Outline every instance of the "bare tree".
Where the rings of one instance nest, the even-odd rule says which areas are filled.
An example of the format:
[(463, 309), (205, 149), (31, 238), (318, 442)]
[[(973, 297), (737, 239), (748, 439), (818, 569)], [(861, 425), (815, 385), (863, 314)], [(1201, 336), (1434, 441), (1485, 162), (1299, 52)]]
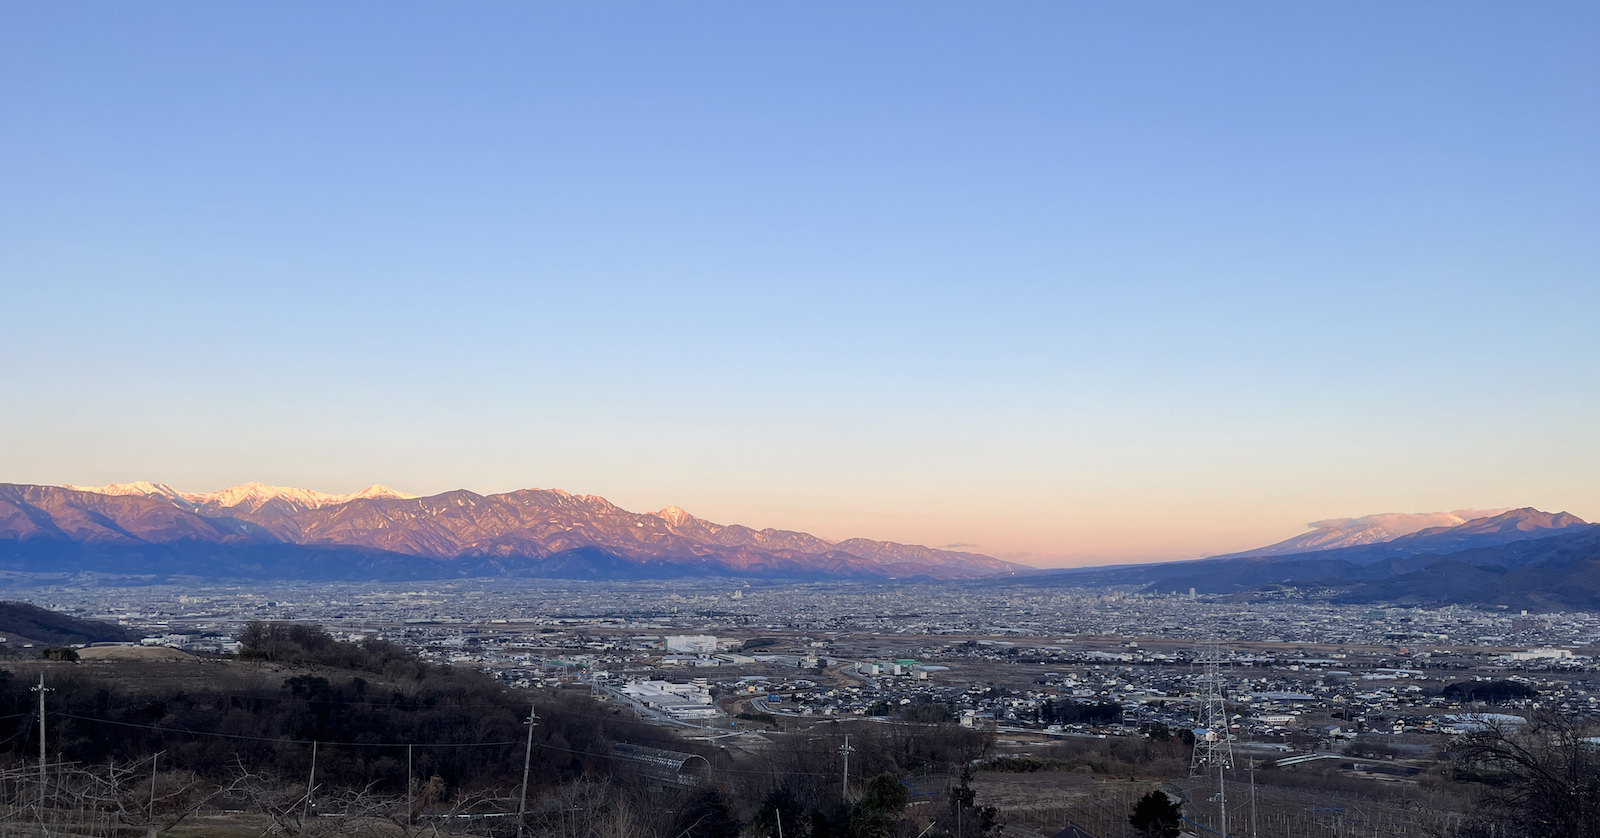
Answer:
[(269, 822), (262, 834), (277, 834), (298, 835), (303, 834), (304, 822), (309, 809), (306, 790), (302, 787), (291, 790), (269, 773), (250, 770), (242, 761), (237, 761), (237, 774), (234, 784), (237, 794), (249, 807), (258, 811), (266, 817)]
[[(405, 806), (405, 795), (377, 792), (377, 782), (363, 788), (314, 788), (315, 800), (307, 800), (308, 791), (303, 784), (281, 782), (268, 773), (251, 771), (240, 764), (238, 777), (231, 786), (232, 793), (246, 801), (249, 806), (265, 816), (266, 824), (262, 834), (302, 836), (308, 838), (323, 836), (372, 836), (376, 838), (391, 838), (398, 833), (410, 835), (416, 832)], [(443, 812), (425, 829), (435, 835), (442, 833), (439, 824), (451, 825), (454, 817), (482, 804), (483, 797), (460, 798), (454, 806)]]
[(93, 767), (75, 766), (62, 777), (61, 790), (71, 808), (94, 817), (100, 814), (124, 826), (144, 827), (151, 836), (171, 830), (187, 818), (205, 808), (218, 798), (233, 791), (233, 786), (208, 783), (192, 771), (157, 771), (159, 754), (150, 759), (118, 764), (115, 760)]
[(1571, 721), (1547, 712), (1535, 714), (1526, 725), (1511, 725), (1486, 717), (1480, 731), (1465, 736), (1453, 748), (1457, 778), (1481, 783), (1479, 816), (1501, 836), (1564, 836), (1568, 838), (1600, 838), (1600, 746)]
[(529, 834), (538, 838), (611, 838), (615, 836), (641, 836), (648, 833), (643, 810), (634, 805), (621, 788), (602, 779), (583, 777), (562, 786), (529, 813)]

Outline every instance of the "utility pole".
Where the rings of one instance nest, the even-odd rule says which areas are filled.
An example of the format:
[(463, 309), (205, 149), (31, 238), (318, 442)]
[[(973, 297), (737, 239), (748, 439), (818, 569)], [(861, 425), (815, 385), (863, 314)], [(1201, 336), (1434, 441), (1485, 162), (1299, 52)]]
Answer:
[(534, 704), (530, 702), (530, 715), (525, 722), (528, 728), (525, 752), (522, 783), (517, 820), (517, 838), (523, 838), (525, 827), (526, 795), (528, 785), (531, 761), (531, 751), (533, 736), (533, 729), (536, 724), (536, 709)]
[(409, 826), (411, 825), (414, 811), (412, 798), (414, 781), (413, 766), (413, 744), (407, 744), (407, 789), (406, 812), (406, 830), (409, 834)]
[(310, 808), (312, 804), (315, 785), (315, 776), (318, 745), (317, 741), (313, 740), (311, 764), (307, 791), (303, 805), (301, 827), (305, 827)]
[(45, 686), (44, 676), (41, 671), (38, 685), (32, 689), (38, 693), (39, 754), (38, 765), (39, 782), (38, 803), (38, 812), (42, 833), (48, 834), (45, 825), (45, 803), (47, 782), (46, 755), (46, 734), (45, 693), (51, 690)]
[(842, 796), (844, 802), (848, 803), (848, 772), (849, 754), (854, 750), (849, 743), (849, 736), (847, 733), (844, 738), (844, 744), (839, 749), (843, 757), (843, 773)]
[(155, 831), (155, 807), (157, 784), (157, 769), (159, 757), (162, 752), (158, 752), (152, 756), (152, 771), (149, 810), (149, 822), (151, 829), (152, 836)]
[(1251, 757), (1249, 763), (1250, 788), (1251, 810), (1251, 838), (1257, 838), (1257, 815), (1256, 802), (1255, 771), (1253, 757)]
[(1217, 768), (1219, 787), (1218, 798), (1219, 802), (1221, 834), (1223, 838), (1229, 838), (1225, 781), (1224, 774), (1225, 766), (1219, 762)]

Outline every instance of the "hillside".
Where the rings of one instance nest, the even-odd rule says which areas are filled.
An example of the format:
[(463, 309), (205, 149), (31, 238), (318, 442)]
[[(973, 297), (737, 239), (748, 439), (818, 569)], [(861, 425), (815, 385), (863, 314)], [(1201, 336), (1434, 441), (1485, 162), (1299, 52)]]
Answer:
[[(176, 801), (204, 802), (221, 792), (231, 809), (254, 809), (276, 817), (299, 809), (278, 806), (299, 796), (316, 741), (316, 774), (322, 799), (354, 804), (370, 800), (391, 808), (405, 798), (408, 775), (415, 780), (421, 806), (449, 810), (456, 800), (484, 801), (519, 781), (527, 733), (528, 694), (511, 691), (492, 677), (474, 670), (429, 665), (398, 646), (374, 639), (358, 644), (338, 642), (320, 628), (299, 624), (254, 624), (243, 635), (248, 645), (238, 660), (201, 660), (178, 654), (162, 657), (92, 656), (80, 664), (21, 660), (0, 671), (0, 752), (15, 760), (36, 755), (38, 694), (31, 689), (42, 675), (49, 689), (47, 746), (82, 780), (94, 774), (101, 785), (116, 781), (118, 768), (140, 764), (141, 789), (149, 794), (152, 756), (159, 753), (162, 812), (181, 819)], [(584, 777), (614, 772), (609, 756), (618, 742), (691, 751), (698, 746), (597, 704), (583, 691), (541, 694), (529, 782), (535, 794)], [(77, 809), (87, 806), (96, 785), (62, 783), (60, 807)], [(293, 779), (278, 775), (281, 766), (294, 766)], [(190, 792), (212, 788), (192, 801)]]
[(114, 624), (77, 618), (20, 602), (0, 601), (0, 635), (7, 637), (10, 644), (31, 643), (38, 645), (52, 646), (137, 640), (139, 635)]

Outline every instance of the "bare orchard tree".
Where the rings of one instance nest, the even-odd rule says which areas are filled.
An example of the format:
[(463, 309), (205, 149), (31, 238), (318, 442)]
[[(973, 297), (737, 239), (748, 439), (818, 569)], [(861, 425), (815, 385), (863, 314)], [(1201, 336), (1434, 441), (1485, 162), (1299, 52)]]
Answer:
[(241, 763), (231, 789), (234, 795), (244, 800), (268, 819), (267, 834), (301, 836), (370, 836), (389, 838), (395, 834), (397, 826), (405, 829), (404, 796), (375, 792), (375, 785), (359, 789), (341, 789), (307, 788), (304, 784), (284, 783), (268, 773), (249, 770)]
[(109, 761), (103, 766), (75, 766), (63, 777), (62, 789), (78, 812), (100, 814), (124, 826), (145, 828), (151, 836), (171, 830), (190, 816), (205, 808), (218, 798), (233, 791), (232, 786), (209, 783), (191, 771), (158, 771), (159, 754), (150, 759), (121, 763)]
[(301, 835), (373, 836), (377, 838), (392, 838), (397, 827), (404, 828), (402, 813), (404, 806), (403, 796), (377, 793), (373, 785), (363, 789), (342, 789), (331, 791), (324, 797), (319, 795), (317, 810), (313, 813), (316, 823), (308, 820)]
[(1524, 725), (1511, 725), (1485, 716), (1482, 730), (1464, 736), (1453, 748), (1457, 778), (1481, 783), (1479, 818), (1499, 836), (1563, 836), (1567, 838), (1600, 838), (1600, 741), (1575, 723), (1550, 712), (1537, 713)]
[(514, 819), (507, 817), (497, 817), (512, 811), (508, 806), (510, 799), (499, 789), (487, 788), (471, 793), (460, 793), (448, 798), (442, 779), (433, 776), (419, 791), (426, 801), (418, 801), (410, 824), (405, 824), (406, 834), (439, 838), (446, 835), (476, 835), (494, 832), (510, 834), (515, 832)]
[(326, 836), (393, 838), (400, 835), (425, 836), (509, 834), (516, 828), (506, 801), (516, 802), (496, 788), (447, 797), (442, 779), (432, 778), (413, 791), (413, 811), (406, 811), (406, 795), (377, 792), (376, 784), (363, 788), (314, 787), (308, 791), (304, 781), (284, 781), (268, 772), (252, 770), (239, 762), (228, 794), (265, 818), (262, 835), (320, 838)]

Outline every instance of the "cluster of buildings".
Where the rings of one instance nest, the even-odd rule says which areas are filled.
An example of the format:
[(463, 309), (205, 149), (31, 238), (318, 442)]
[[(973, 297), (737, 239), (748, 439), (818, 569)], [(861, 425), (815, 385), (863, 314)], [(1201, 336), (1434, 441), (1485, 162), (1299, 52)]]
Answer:
[[(796, 716), (881, 716), (919, 705), (938, 705), (967, 724), (1095, 735), (1194, 726), (1199, 692), (1194, 650), (1205, 640), (1227, 650), (1223, 670), (1232, 735), (1257, 741), (1456, 732), (1471, 713), (1547, 709), (1600, 719), (1600, 614), (1522, 614), (1466, 608), (1380, 608), (987, 584), (730, 586), (725, 583), (605, 585), (555, 581), (522, 588), (466, 581), (411, 589), (403, 585), (286, 586), (279, 588), (45, 590), (36, 603), (155, 631), (143, 642), (201, 652), (236, 652), (238, 628), (253, 619), (315, 622), (343, 638), (380, 637), (408, 646), (430, 661), (485, 669), (513, 686), (583, 683), (674, 723), (721, 723), (721, 697), (754, 696), (757, 711)], [(1443, 694), (1445, 685), (1476, 679), (1515, 679), (1535, 696), (1498, 709), (1464, 704)], [(1062, 701), (1098, 707), (1095, 723), (1051, 720)], [(1106, 706), (1115, 707), (1115, 722), (1104, 723)]]
[(629, 681), (621, 685), (617, 691), (629, 700), (641, 706), (679, 720), (709, 720), (720, 715), (712, 700), (706, 679), (695, 679), (688, 683), (676, 683), (659, 680)]

